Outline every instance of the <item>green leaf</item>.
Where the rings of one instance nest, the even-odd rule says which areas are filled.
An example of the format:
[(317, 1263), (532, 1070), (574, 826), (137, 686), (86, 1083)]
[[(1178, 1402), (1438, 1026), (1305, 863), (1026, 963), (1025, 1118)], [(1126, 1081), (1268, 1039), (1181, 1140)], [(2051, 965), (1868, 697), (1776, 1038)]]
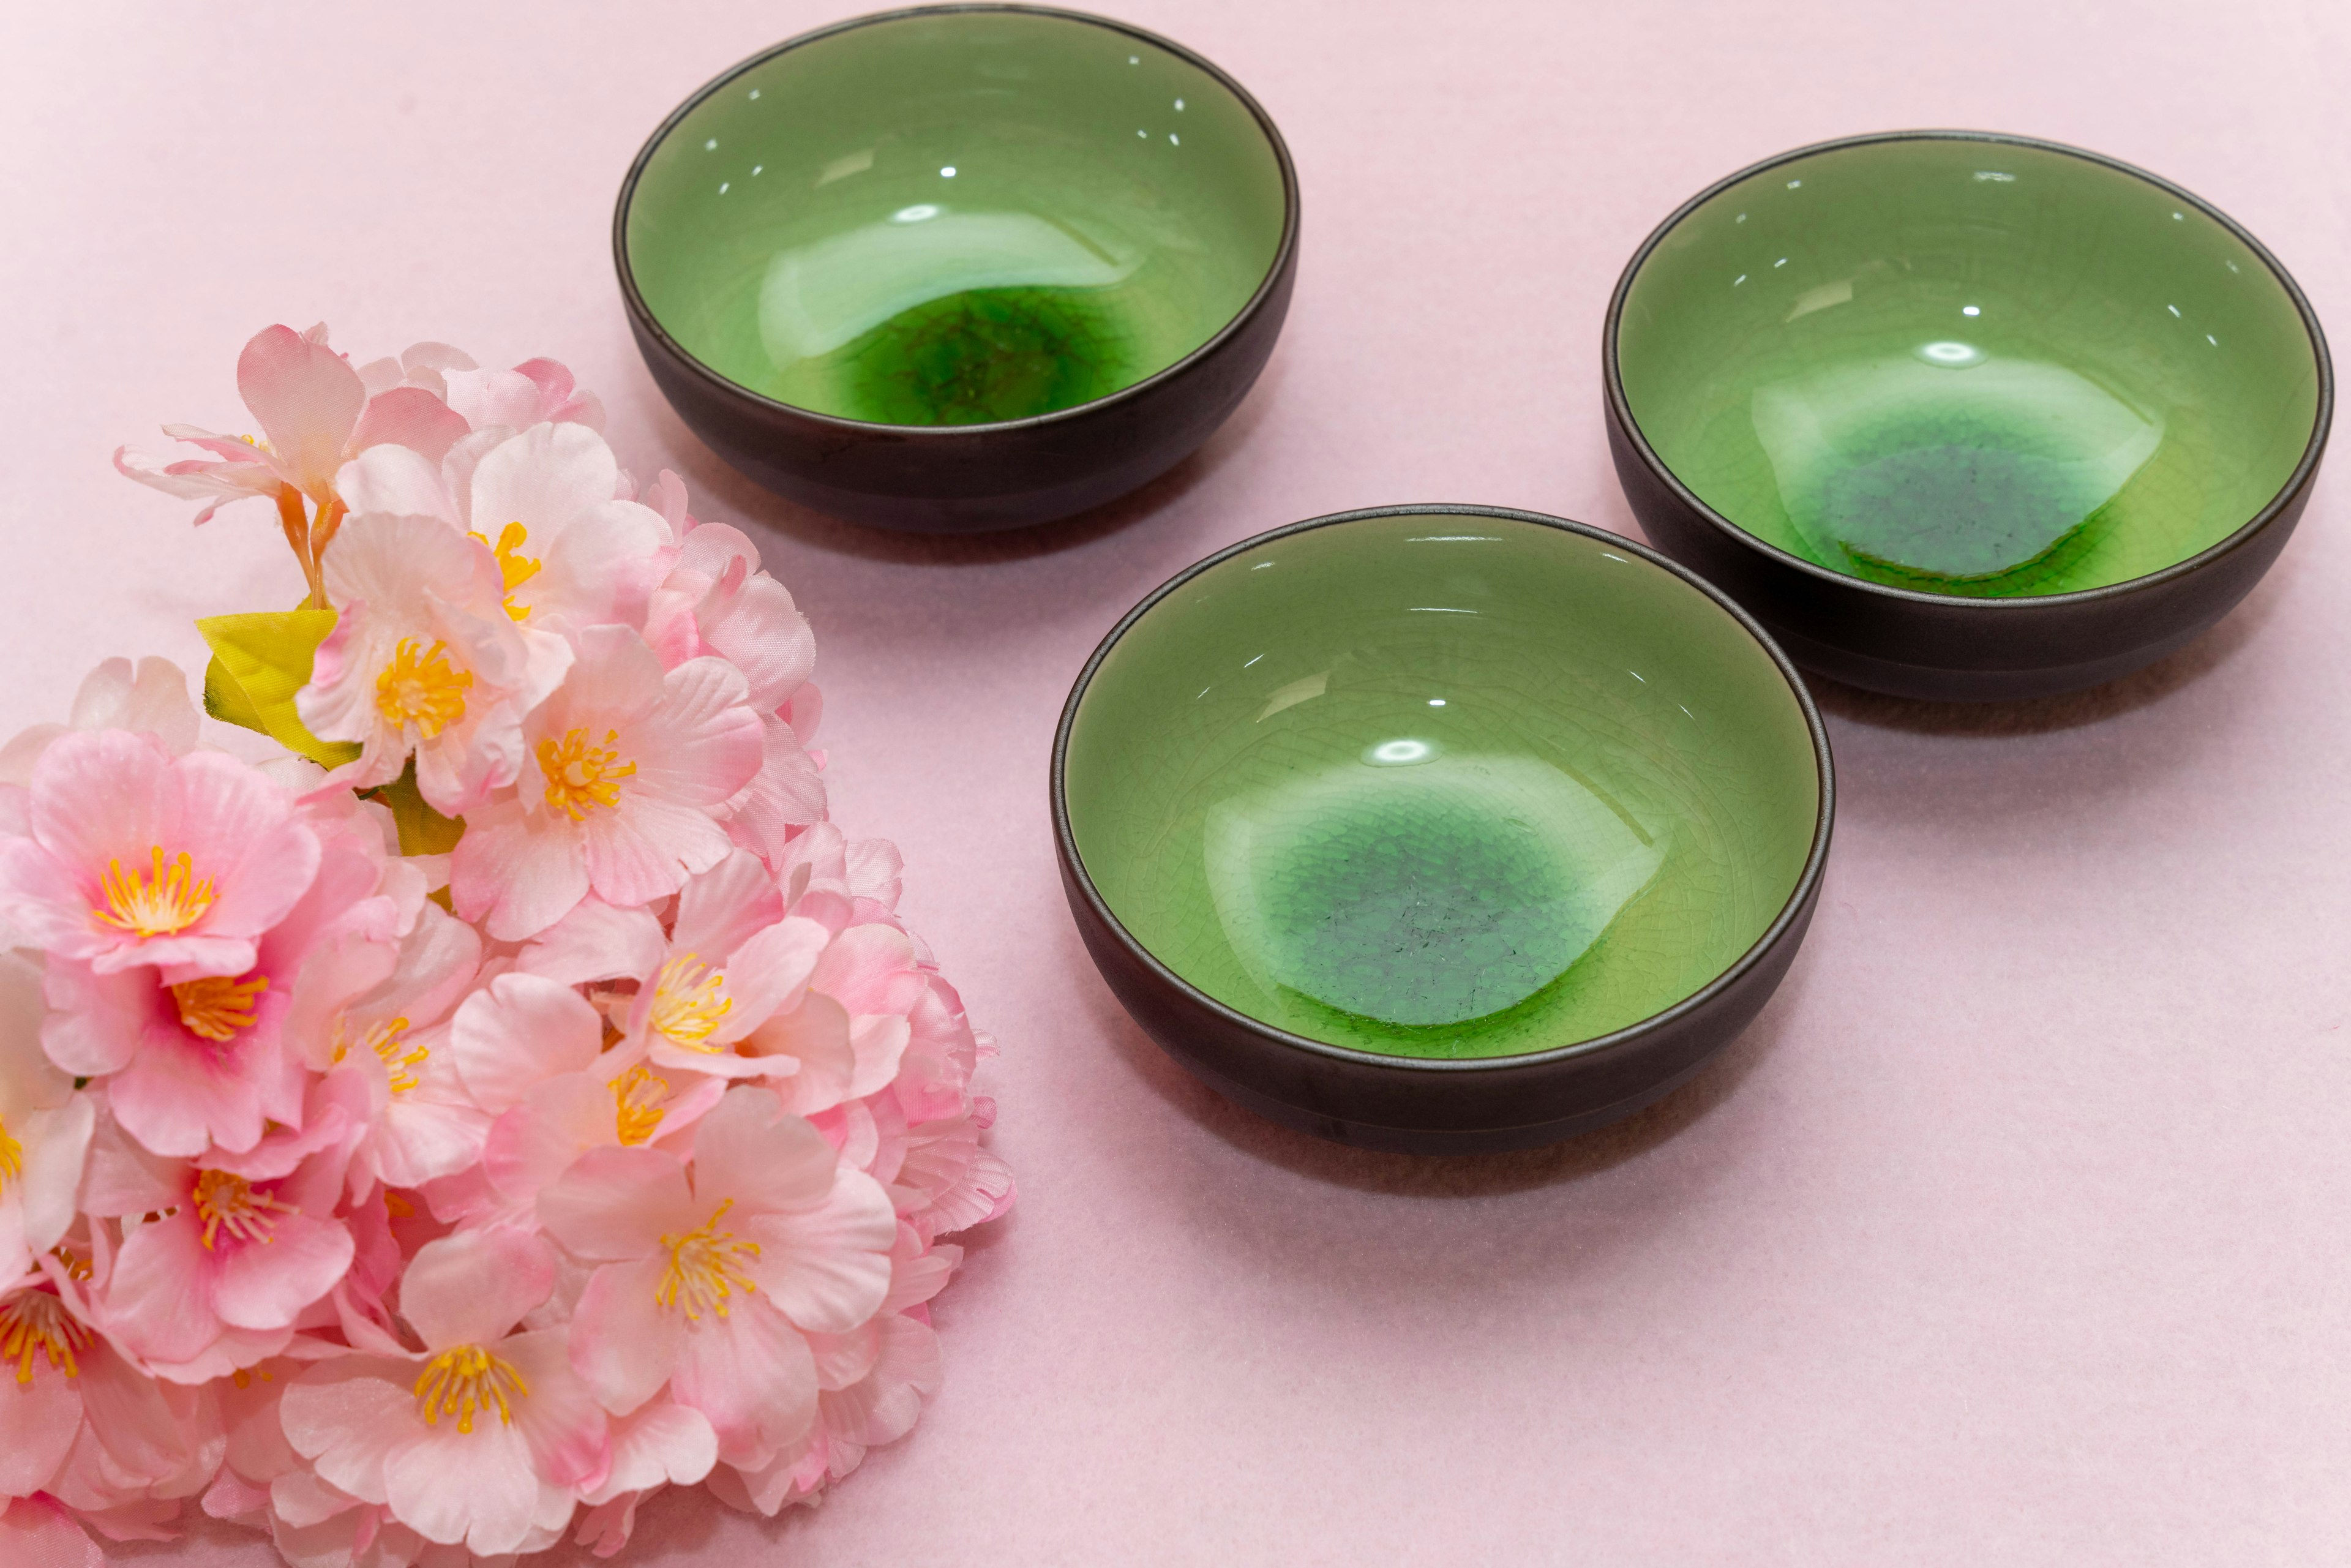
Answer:
[(289, 612), (226, 615), (200, 619), (194, 623), (214, 655), (205, 677), (205, 707), (215, 717), (263, 732), (295, 752), (332, 769), (358, 758), (361, 748), (354, 743), (324, 741), (309, 733), (297, 713), (293, 698), (310, 681), (316, 649), (337, 624), (334, 610), (305, 607)]
[(414, 760), (412, 756), (398, 780), (374, 789), (360, 791), (361, 798), (381, 802), (391, 810), (396, 822), (402, 855), (437, 854), (450, 852), (465, 831), (464, 820), (443, 817), (423, 800), (416, 783)]

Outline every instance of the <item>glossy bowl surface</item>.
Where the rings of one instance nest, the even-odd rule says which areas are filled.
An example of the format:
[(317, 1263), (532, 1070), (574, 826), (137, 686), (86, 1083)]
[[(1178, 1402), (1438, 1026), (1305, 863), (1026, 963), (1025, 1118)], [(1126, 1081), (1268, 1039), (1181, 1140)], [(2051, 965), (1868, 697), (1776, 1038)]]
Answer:
[[(1651, 536), (1732, 591), (1809, 664), (1892, 690), (1886, 680), (1834, 666), (1839, 651), (1886, 662), (2045, 676), (2106, 678), (2115, 657), (2178, 645), (2244, 591), (2128, 595), (2189, 573), (2282, 520), (2273, 555), (2306, 492), (2331, 417), (2331, 377), (2322, 334), (2293, 281), (2252, 239), (2215, 210), (2154, 177), (2074, 149), (1976, 133), (1921, 132), (1855, 139), (1790, 153), (1723, 182), (1667, 219), (1628, 267), (1610, 312), (1604, 362), (1621, 471)], [(1911, 619), (1920, 634), (1906, 643), (1900, 604), (1940, 600), (2043, 607), (2041, 620), (1940, 611)]]
[[(1530, 514), (1431, 506), (1343, 515), (1263, 535), (1195, 568), (1139, 607), (1105, 643), (1073, 690), (1055, 757), (1054, 794), (1073, 904), (1114, 985), (1148, 1027), (1171, 1003), (1191, 1018), (1153, 1031), (1187, 1061), (1201, 1031), (1231, 1030), (1285, 1082), (1330, 1061), (1427, 1073), (1603, 1057), (1666, 1019), (1678, 1023), (1784, 935), (1783, 968), (1827, 847), (1830, 794), (1826, 743), (1794, 672), (1742, 614), (1678, 569), (1614, 536)], [(1625, 1099), (1613, 1082), (1602, 1101), (1538, 1116), (1510, 1093), (1475, 1113), (1455, 1106), (1415, 1130), (1411, 1096), (1354, 1117), (1309, 1087), (1286, 1120), (1374, 1144), (1419, 1132), (1512, 1140)], [(1207, 1072), (1220, 1088), (1248, 1077), (1227, 1063)]]
[[(692, 98), (650, 141), (623, 190), (614, 231), (624, 294), (657, 373), (735, 397), (737, 419), (780, 413), (840, 444), (883, 439), (918, 465), (1002, 433), (1001, 449), (1059, 420), (1065, 469), (1088, 454), (1083, 413), (1176, 378), (1270, 307), (1278, 327), (1296, 225), (1295, 181), (1277, 131), (1237, 84), (1178, 46), (1099, 17), (1025, 6), (939, 6), (866, 17), (797, 39), (735, 68)], [(1037, 487), (1033, 473), (995, 474), (965, 459), (960, 484), (905, 474), (916, 499), (949, 500)], [(770, 467), (808, 466), (789, 438), (765, 441)], [(717, 444), (751, 447), (756, 477), (762, 438), (721, 431)], [(858, 476), (836, 467), (834, 488), (855, 488)]]

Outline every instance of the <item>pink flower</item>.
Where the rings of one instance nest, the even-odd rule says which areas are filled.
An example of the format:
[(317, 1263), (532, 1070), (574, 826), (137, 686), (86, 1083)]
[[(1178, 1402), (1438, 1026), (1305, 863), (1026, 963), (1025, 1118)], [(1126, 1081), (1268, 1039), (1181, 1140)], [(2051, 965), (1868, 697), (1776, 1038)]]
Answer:
[(523, 430), (545, 422), (572, 423), (601, 432), (604, 417), (601, 402), (592, 394), (578, 391), (570, 370), (557, 361), (543, 358), (531, 360), (507, 371), (474, 369), (470, 366), (447, 373), (445, 380), (447, 400), (477, 430), (493, 427)]
[(328, 1485), (364, 1502), (379, 1504), (426, 1540), (488, 1555), (518, 1551), (535, 1536), (564, 1528), (579, 1493), (602, 1480), (611, 1460), (604, 1415), (569, 1369), (567, 1330), (511, 1331), (553, 1288), (556, 1263), (544, 1241), (513, 1231), (456, 1233), (421, 1248), (401, 1281), (401, 1312), (423, 1345), (413, 1357), (350, 1354), (315, 1367), (285, 1393), (280, 1414), (287, 1440)]
[(0, 954), (0, 1281), (15, 1281), (63, 1239), (75, 1221), (77, 1198), (94, 1123), (94, 1099), (75, 1092), (72, 1082), (44, 1059), (37, 1044), (44, 1013), (39, 970), (21, 954)]
[(115, 465), (125, 476), (172, 494), (209, 502), (194, 520), (203, 524), (222, 502), (255, 495), (284, 499), (305, 495), (322, 509), (334, 504), (333, 480), (345, 461), (371, 446), (391, 443), (413, 447), (435, 460), (467, 430), (465, 420), (422, 386), (394, 386), (371, 396), (359, 371), (327, 346), (328, 330), (322, 323), (300, 334), (283, 325), (267, 328), (246, 343), (237, 363), (238, 392), (264, 433), (259, 439), (217, 435), (188, 425), (166, 425), (164, 434), (213, 453), (213, 460), (188, 460), (157, 468), (116, 451)]
[(572, 654), (559, 636), (525, 632), (506, 613), (504, 579), (490, 551), (432, 517), (371, 513), (350, 518), (324, 554), (323, 579), (329, 602), (340, 612), (336, 627), (317, 651), (311, 683), (296, 696), (301, 720), (320, 738), (357, 742), (364, 748), (359, 760), (333, 776), (335, 783), (364, 789), (392, 781), (413, 753), (422, 795), (443, 815), (462, 816), (492, 789), (513, 782), (523, 765), (523, 716), (559, 682)]
[(215, 1401), (207, 1390), (158, 1383), (124, 1360), (57, 1286), (70, 1277), (53, 1260), (47, 1270), (20, 1279), (0, 1295), (0, 1500), (45, 1493), (115, 1539), (164, 1539), (157, 1526), (177, 1513), (180, 1500), (201, 1491), (221, 1461), (225, 1440)]
[(460, 915), (483, 922), (492, 937), (513, 942), (534, 936), (568, 913), (590, 892), (614, 905), (642, 904), (676, 893), (685, 877), (715, 865), (731, 847), (715, 815), (757, 772), (761, 756), (760, 727), (740, 673), (716, 658), (692, 660), (666, 673), (642, 637), (624, 627), (595, 627), (578, 633), (578, 658), (563, 685), (530, 715), (524, 730), (529, 751), (517, 798), (494, 801), (472, 816), (453, 856), (451, 891)]
[(302, 1121), (305, 1081), (300, 1056), (282, 1037), (297, 979), (315, 949), (346, 940), (391, 941), (402, 911), (393, 898), (378, 894), (385, 863), (381, 848), (349, 831), (324, 835), (319, 870), (292, 911), (261, 936), (253, 967), (237, 975), (196, 974), (144, 965), (107, 973), (66, 958), (50, 962), (45, 985), (51, 1008), (40, 1038), (55, 1065), (81, 1078), (100, 1079), (116, 1121), (134, 1138), (155, 1154), (193, 1158), (214, 1145), (235, 1152), (253, 1148), (268, 1121), (297, 1127)]
[(438, 464), (411, 450), (384, 446), (361, 455), (338, 480), (352, 514), (435, 517), (490, 548), (501, 575), (504, 606), (510, 618), (539, 628), (642, 622), (652, 590), (666, 570), (671, 554), (669, 528), (657, 512), (614, 497), (621, 472), (610, 448), (594, 431), (579, 423), (543, 423), (486, 447), (470, 440)]
[(840, 1164), (831, 1145), (764, 1089), (735, 1089), (698, 1125), (691, 1168), (659, 1149), (619, 1148), (591, 1151), (538, 1200), (540, 1223), (573, 1255), (596, 1267), (572, 1319), (572, 1364), (610, 1411), (627, 1416), (668, 1387), (674, 1399), (707, 1417), (729, 1462), (759, 1462), (803, 1434), (814, 1415), (818, 1371), (804, 1332), (847, 1333), (872, 1315), (887, 1291), (895, 1222), (878, 1184)]
[(28, 727), (0, 748), (0, 784), (26, 787), (38, 758), (57, 739), (73, 731), (117, 729), (152, 735), (174, 756), (183, 755), (194, 747), (200, 726), (197, 712), (188, 695), (186, 675), (169, 660), (148, 656), (133, 666), (129, 659), (114, 658), (102, 662), (81, 682), (66, 724), (40, 724)]
[(929, 1326), (927, 1302), (945, 1286), (962, 1254), (956, 1247), (927, 1248), (910, 1227), (901, 1226), (893, 1249), (891, 1285), (879, 1312), (858, 1330), (843, 1335), (813, 1335), (820, 1383), (818, 1418), (799, 1443), (785, 1448), (762, 1467), (723, 1467), (710, 1475), (711, 1490), (729, 1505), (771, 1517), (786, 1506), (811, 1501), (827, 1480), (843, 1478), (859, 1465), (869, 1449), (895, 1440), (911, 1429), (943, 1376), (938, 1338)]
[[(622, 1033), (657, 1071), (731, 1077), (787, 1076), (801, 1070), (800, 1059), (784, 1053), (759, 1054), (744, 1043), (778, 1014), (797, 1014), (831, 933), (815, 920), (784, 916), (781, 894), (764, 864), (753, 854), (735, 849), (708, 871), (687, 879), (668, 928), (648, 909), (618, 909), (592, 896), (536, 939), (517, 960), (523, 968), (574, 984), (625, 980), (636, 986)], [(839, 1040), (845, 1056), (849, 1040), (844, 1026)]]
[(110, 1217), (162, 1216), (130, 1226), (101, 1292), (101, 1322), (109, 1335), (160, 1374), (200, 1382), (283, 1351), (299, 1318), (341, 1281), (355, 1255), (351, 1234), (334, 1213), (342, 1186), (346, 1120), (338, 1110), (309, 1117), (304, 1133), (276, 1133), (244, 1155), (214, 1155), (204, 1165), (155, 1161), (133, 1152), (110, 1160), (105, 1180), (93, 1179), (87, 1201), (91, 1212)]
[(172, 967), (188, 976), (244, 974), (256, 962), (259, 938), (292, 910), (312, 881), (321, 856), (317, 836), (297, 814), (293, 798), (255, 768), (214, 752), (176, 757), (156, 737), (113, 730), (73, 733), (54, 742), (33, 770), (28, 813), (29, 835), (0, 843), (0, 913), (55, 957), (82, 962), (101, 975), (141, 964)]
[(412, 1188), (463, 1169), (478, 1158), (490, 1117), (477, 1105), (462, 1081), (446, 1019), (473, 985), (480, 962), (481, 940), (474, 929), (428, 904), (398, 949), (396, 962), (387, 978), (336, 1009), (321, 1034), (328, 1042), (328, 1064), (336, 1077), (356, 1079), (362, 1089), (349, 1103), (365, 1124), (352, 1149), (348, 1187), (356, 1197), (378, 1184)]

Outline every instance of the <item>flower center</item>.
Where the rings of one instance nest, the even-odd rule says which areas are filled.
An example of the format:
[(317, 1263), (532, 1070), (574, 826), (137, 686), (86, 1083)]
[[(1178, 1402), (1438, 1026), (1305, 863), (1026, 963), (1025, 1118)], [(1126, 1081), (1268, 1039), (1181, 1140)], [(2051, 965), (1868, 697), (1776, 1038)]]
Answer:
[(729, 1314), (730, 1298), (737, 1289), (747, 1295), (756, 1291), (756, 1284), (742, 1270), (739, 1260), (760, 1255), (758, 1243), (737, 1240), (731, 1233), (717, 1228), (733, 1202), (731, 1198), (722, 1202), (703, 1227), (682, 1235), (664, 1235), (660, 1240), (670, 1250), (670, 1261), (656, 1293), (656, 1301), (664, 1308), (683, 1305), (688, 1321), (697, 1321), (705, 1310), (723, 1319)]
[(0, 1197), (5, 1197), (8, 1184), (21, 1178), (23, 1168), (23, 1145), (8, 1132), (4, 1119), (0, 1119)]
[(610, 1084), (616, 1104), (616, 1134), (622, 1146), (638, 1146), (649, 1142), (655, 1134), (665, 1113), (664, 1106), (670, 1084), (641, 1063)]
[(429, 741), (463, 717), (473, 674), (455, 669), (446, 656), (444, 642), (436, 640), (420, 653), (420, 638), (404, 638), (396, 645), (393, 657), (378, 675), (377, 707), (383, 717), (399, 727), (414, 727), (421, 737)]
[(238, 1030), (252, 1027), (256, 1020), (256, 997), (270, 985), (266, 974), (242, 980), (223, 977), (204, 977), (170, 987), (183, 1027), (201, 1038), (216, 1042), (227, 1042)]
[(653, 1028), (678, 1045), (716, 1053), (719, 1048), (707, 1043), (733, 1003), (726, 994), (724, 977), (691, 952), (669, 958), (659, 973), (650, 1019)]
[(124, 872), (120, 860), (110, 860), (100, 883), (106, 907), (90, 911), (95, 919), (143, 938), (174, 934), (196, 922), (215, 900), (210, 878), (196, 878), (191, 856), (184, 852), (169, 860), (161, 845), (152, 848), (152, 873)]
[(513, 603), (513, 591), (538, 574), (541, 569), (541, 560), (517, 553), (528, 538), (528, 529), (518, 519), (505, 525), (495, 546), (481, 532), (471, 532), (469, 537), (491, 548), (503, 580), (505, 612), (515, 621), (526, 620), (530, 612), (529, 607)]
[(214, 1249), (218, 1234), (225, 1231), (235, 1240), (271, 1242), (277, 1214), (296, 1212), (269, 1193), (256, 1192), (246, 1179), (231, 1172), (208, 1168), (199, 1172), (193, 1190), (196, 1215), (203, 1224), (203, 1244), (208, 1251)]
[(78, 1376), (78, 1353), (87, 1349), (94, 1337), (89, 1330), (68, 1314), (58, 1298), (43, 1291), (26, 1291), (0, 1303), (0, 1359), (16, 1361), (17, 1384), (30, 1385), (36, 1355), (46, 1355), (50, 1366), (70, 1378)]
[(568, 812), (576, 822), (598, 806), (616, 808), (621, 793), (618, 780), (634, 775), (636, 764), (621, 761), (616, 748), (617, 730), (608, 729), (601, 747), (590, 745), (586, 729), (576, 727), (567, 733), (560, 743), (546, 738), (538, 743), (537, 756), (546, 781), (545, 799), (549, 810)]
[(495, 1409), (502, 1425), (511, 1425), (514, 1405), (529, 1395), (528, 1385), (511, 1364), (475, 1344), (444, 1351), (429, 1362), (413, 1386), (417, 1413), (430, 1426), (436, 1426), (441, 1416), (455, 1415), (460, 1434), (471, 1434), (476, 1414)]

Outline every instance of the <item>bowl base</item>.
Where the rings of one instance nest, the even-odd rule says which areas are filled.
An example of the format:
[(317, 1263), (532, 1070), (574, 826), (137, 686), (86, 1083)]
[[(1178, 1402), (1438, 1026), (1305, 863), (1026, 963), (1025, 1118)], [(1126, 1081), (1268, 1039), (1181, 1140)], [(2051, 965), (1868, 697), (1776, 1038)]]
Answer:
[(2196, 624), (2165, 639), (2090, 662), (2039, 669), (1971, 670), (1931, 667), (1884, 659), (1820, 643), (1785, 626), (1765, 621), (1766, 627), (1793, 662), (1806, 672), (1877, 694), (1933, 702), (2002, 702), (2063, 695), (2101, 685), (2129, 674), (2187, 646), (2210, 628), (2209, 622)]
[(1669, 1077), (1621, 1100), (1569, 1116), (1531, 1124), (1477, 1129), (1405, 1128), (1363, 1123), (1316, 1112), (1262, 1095), (1201, 1066), (1196, 1061), (1178, 1058), (1182, 1065), (1210, 1088), (1238, 1105), (1279, 1124), (1348, 1146), (1385, 1153), (1432, 1155), (1470, 1155), (1511, 1152), (1554, 1145), (1624, 1120), (1671, 1093), (1698, 1074), (1719, 1053), (1711, 1051)]

